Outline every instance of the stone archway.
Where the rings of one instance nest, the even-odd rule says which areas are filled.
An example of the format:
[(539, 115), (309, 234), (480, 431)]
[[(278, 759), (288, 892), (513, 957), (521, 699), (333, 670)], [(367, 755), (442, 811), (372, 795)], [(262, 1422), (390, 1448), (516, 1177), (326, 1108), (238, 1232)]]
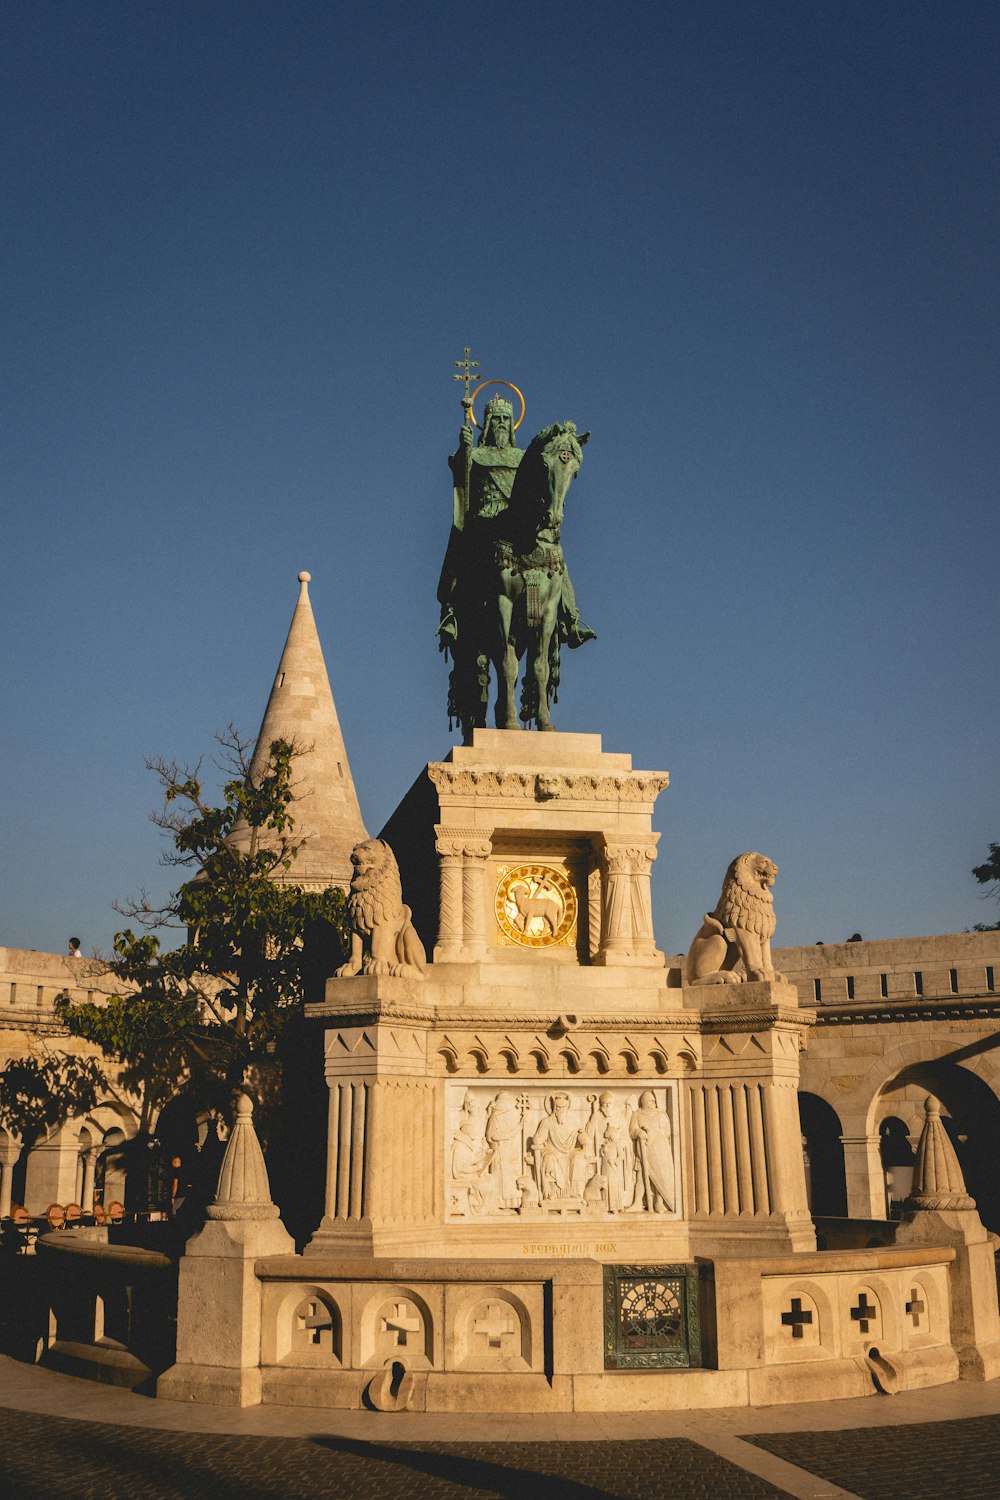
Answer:
[(982, 1220), (989, 1228), (1000, 1229), (1000, 1182), (997, 1178), (996, 1162), (1000, 1156), (1000, 1101), (991, 1089), (978, 1075), (944, 1057), (907, 1066), (884, 1086), (874, 1104), (881, 1123), (896, 1118), (904, 1123), (911, 1145), (915, 1145), (923, 1125), (925, 1101), (929, 1094), (941, 1104), (944, 1125), (954, 1145), (969, 1192), (976, 1201)]
[(847, 1214), (847, 1196), (841, 1121), (833, 1107), (819, 1095), (799, 1091), (799, 1117), (809, 1169), (808, 1174), (810, 1210), (814, 1216), (841, 1217)]
[[(1000, 1110), (1000, 1037), (989, 1036), (957, 1048), (955, 1034), (913, 1029), (906, 1038), (878, 1053), (864, 1073), (852, 1080), (848, 1090), (834, 1078), (815, 1090), (834, 1107), (842, 1120), (849, 1216), (858, 1219), (884, 1219), (887, 1213), (885, 1174), (881, 1154), (880, 1122), (888, 1115), (900, 1113), (901, 1106), (890, 1095), (896, 1080), (905, 1076), (917, 1080), (914, 1069), (930, 1068), (953, 1080), (953, 1088), (961, 1099), (964, 1083), (982, 1102), (982, 1109), (989, 1115), (994, 1106)], [(922, 1126), (923, 1101), (928, 1092), (937, 1094), (933, 1084), (926, 1080), (922, 1097), (910, 1100), (907, 1115), (901, 1115), (915, 1144)], [(993, 1195), (987, 1187), (983, 1201), (989, 1204)], [(942, 1101), (946, 1116), (951, 1114), (947, 1101)], [(974, 1161), (974, 1174), (981, 1180), (982, 1175)]]

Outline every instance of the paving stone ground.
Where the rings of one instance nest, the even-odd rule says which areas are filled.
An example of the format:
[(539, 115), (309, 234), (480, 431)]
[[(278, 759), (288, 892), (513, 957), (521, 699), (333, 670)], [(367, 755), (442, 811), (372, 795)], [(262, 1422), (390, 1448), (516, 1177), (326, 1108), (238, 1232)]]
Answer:
[(867, 1500), (997, 1500), (1000, 1495), (1000, 1416), (993, 1415), (939, 1422), (834, 1431), (750, 1433), (743, 1439)]
[(258, 1438), (152, 1430), (6, 1410), (0, 1412), (0, 1492), (6, 1500), (116, 1500), (116, 1496), (136, 1500), (262, 1500), (328, 1496), (343, 1500), (473, 1500), (483, 1496), (509, 1500), (602, 1500), (779, 1500), (785, 1493), (688, 1439), (530, 1443), (490, 1442), (383, 1444), (344, 1438)]

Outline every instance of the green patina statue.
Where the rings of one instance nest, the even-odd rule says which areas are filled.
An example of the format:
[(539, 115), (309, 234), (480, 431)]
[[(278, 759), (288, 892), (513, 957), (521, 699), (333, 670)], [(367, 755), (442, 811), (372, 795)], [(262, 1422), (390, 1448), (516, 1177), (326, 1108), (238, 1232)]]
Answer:
[(560, 539), (566, 493), (582, 462), (582, 448), (590, 433), (578, 434), (574, 422), (552, 424), (539, 433), (525, 450), (517, 447), (513, 403), (496, 395), (485, 406), (479, 444), (474, 446), (472, 401), (468, 395), (469, 363), (467, 350), (463, 377), (466, 381), (465, 414), (458, 450), (448, 459), (454, 479), (453, 523), (438, 590), (441, 615), (438, 631), (440, 648), (453, 658), (449, 689), (449, 718), (458, 722), (467, 743), (473, 728), (486, 725), (491, 663), (497, 678), (496, 725), (504, 729), (520, 729), (515, 699), (519, 660), (526, 655), (519, 719), (551, 731), (550, 704), (557, 700), (561, 643), (574, 648), (597, 636), (581, 622)]

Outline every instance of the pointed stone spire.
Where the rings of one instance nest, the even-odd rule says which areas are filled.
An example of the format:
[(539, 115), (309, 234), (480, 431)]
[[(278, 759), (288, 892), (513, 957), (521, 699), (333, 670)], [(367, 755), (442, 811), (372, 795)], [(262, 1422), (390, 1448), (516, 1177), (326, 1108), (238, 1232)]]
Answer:
[(925, 1103), (925, 1121), (918, 1145), (912, 1190), (906, 1207), (922, 1210), (975, 1210), (975, 1201), (967, 1192), (963, 1174), (954, 1149), (942, 1123), (940, 1105), (933, 1097), (928, 1096)]
[(262, 1152), (252, 1121), (253, 1105), (247, 1094), (241, 1094), (236, 1105), (236, 1116), (220, 1172), (215, 1200), (206, 1208), (209, 1219), (229, 1221), (278, 1219), (279, 1211), (271, 1199), (268, 1176)]
[(285, 738), (300, 750), (293, 767), (295, 834), (306, 840), (290, 871), (281, 878), (314, 891), (332, 885), (349, 886), (352, 873), (350, 855), (354, 845), (367, 838), (308, 593), (311, 574), (300, 571), (298, 598), (260, 730), (250, 772), (255, 772), (266, 762), (270, 746), (278, 738)]

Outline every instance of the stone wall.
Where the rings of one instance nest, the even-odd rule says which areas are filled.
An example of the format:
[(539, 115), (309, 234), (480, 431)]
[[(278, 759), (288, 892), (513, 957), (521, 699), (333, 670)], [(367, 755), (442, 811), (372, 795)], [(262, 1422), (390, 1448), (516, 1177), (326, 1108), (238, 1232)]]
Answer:
[[(97, 1156), (107, 1143), (128, 1139), (135, 1133), (136, 1115), (122, 1100), (109, 1097), (84, 1117), (67, 1121), (44, 1138), (26, 1144), (0, 1123), (0, 1217), (9, 1213), (12, 1200), (25, 1203), (32, 1215), (43, 1215), (50, 1203), (82, 1203), (87, 1211), (92, 1203)], [(58, 994), (68, 992), (77, 1003), (98, 999), (114, 990), (114, 984), (96, 961), (59, 954), (0, 947), (0, 1066), (54, 1052), (80, 1057), (101, 1057), (99, 1049), (79, 1038), (69, 1036), (54, 1017), (54, 1003)], [(111, 1183), (113, 1198), (122, 1195), (124, 1179)]]
[[(764, 1404), (865, 1395), (944, 1383), (958, 1378), (949, 1282), (956, 1251), (948, 1247), (908, 1248), (713, 1261), (699, 1267), (628, 1266), (626, 1285), (667, 1295), (687, 1269), (694, 1275), (699, 1312), (689, 1313), (687, 1342), (663, 1356), (615, 1358), (617, 1322), (639, 1331), (615, 1299), (616, 1284), (594, 1260), (496, 1261), (488, 1268), (466, 1260), (378, 1261), (285, 1256), (258, 1258), (244, 1295), (254, 1304), (247, 1322), (260, 1332), (244, 1357), (261, 1375), (239, 1392), (239, 1403), (439, 1411), (629, 1411)], [(181, 1400), (234, 1401), (237, 1387), (233, 1370), (180, 1362), (158, 1383), (158, 1395)], [(658, 1335), (638, 1342), (672, 1344)]]

